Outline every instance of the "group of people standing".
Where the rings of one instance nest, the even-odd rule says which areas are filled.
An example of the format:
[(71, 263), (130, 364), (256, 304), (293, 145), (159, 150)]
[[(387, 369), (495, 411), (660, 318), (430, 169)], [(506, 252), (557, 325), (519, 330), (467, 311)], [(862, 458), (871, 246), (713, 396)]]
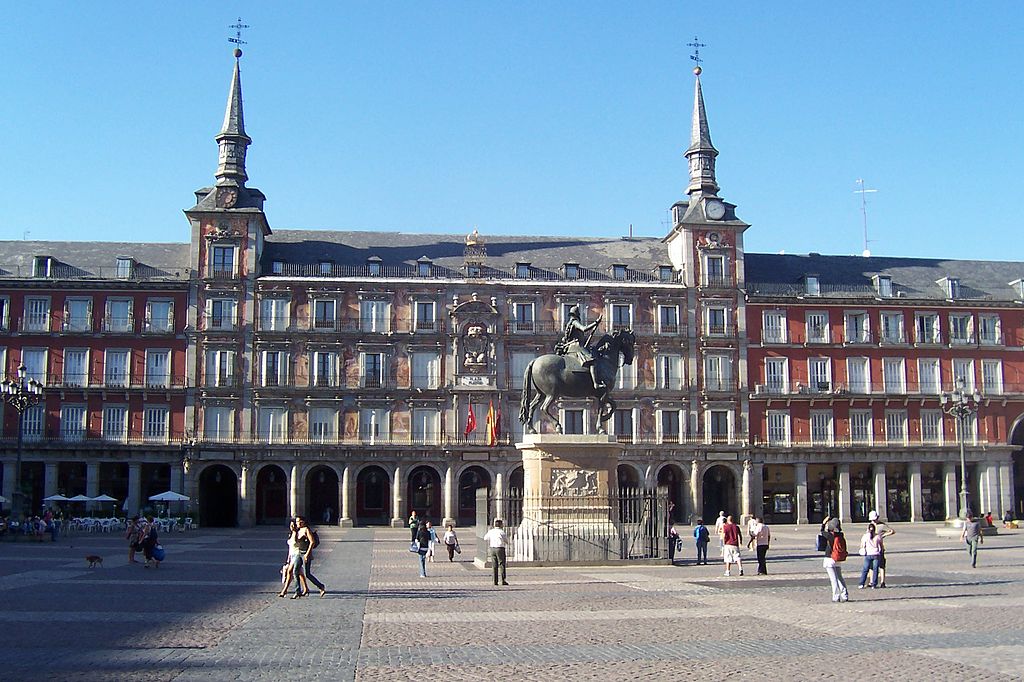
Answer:
[[(885, 578), (886, 563), (884, 539), (895, 534), (895, 530), (880, 520), (877, 511), (870, 511), (868, 518), (869, 522), (866, 530), (860, 540), (858, 553), (863, 558), (858, 589), (886, 587)], [(824, 552), (823, 566), (829, 578), (832, 591), (832, 602), (840, 603), (849, 601), (849, 593), (842, 571), (842, 564), (848, 558), (848, 548), (840, 519), (826, 516), (822, 523), (821, 530), (818, 537), (818, 550)]]
[[(715, 532), (719, 539), (719, 547), (725, 566), (725, 577), (731, 577), (732, 564), (736, 565), (740, 576), (744, 575), (742, 564), (741, 547), (743, 540), (743, 533), (731, 516), (722, 511), (715, 523)], [(767, 575), (767, 555), (771, 540), (771, 530), (761, 517), (752, 517), (748, 522), (746, 549), (755, 551), (758, 564), (757, 575)], [(700, 517), (697, 521), (693, 531), (696, 553), (696, 565), (707, 565), (707, 553), (712, 534), (704, 524), (704, 520)], [(669, 531), (670, 547), (669, 558), (674, 564), (675, 552), (675, 544), (678, 540), (678, 534), (674, 527)]]

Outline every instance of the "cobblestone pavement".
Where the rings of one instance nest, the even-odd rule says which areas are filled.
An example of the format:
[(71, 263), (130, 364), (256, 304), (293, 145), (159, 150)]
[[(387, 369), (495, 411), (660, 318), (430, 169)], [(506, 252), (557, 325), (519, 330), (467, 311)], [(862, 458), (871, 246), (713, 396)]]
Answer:
[[(974, 570), (957, 540), (936, 536), (934, 524), (900, 525), (888, 542), (888, 588), (857, 590), (860, 558), (853, 554), (844, 567), (852, 598), (848, 604), (832, 604), (820, 557), (810, 551), (816, 528), (775, 527), (768, 576), (753, 576), (757, 565), (750, 560), (744, 577), (723, 577), (721, 565), (689, 566), (690, 546), (677, 566), (509, 568), (509, 587), (491, 586), (490, 574), (472, 566), (471, 529), (462, 530), (467, 549), (454, 564), (444, 558), (428, 565), (429, 578), (419, 579), (417, 558), (408, 552), (408, 532), (398, 529), (322, 529), (316, 572), (329, 588), (326, 598), (278, 599), (279, 569), (284, 557), (283, 533), (276, 529), (192, 531), (163, 538), (169, 559), (157, 570), (128, 564), (123, 540), (118, 535), (92, 535), (44, 543), (0, 542), (0, 674), (4, 680), (208, 680), (212, 679), (475, 680), (485, 677), (532, 680), (647, 680), (681, 675), (703, 679), (850, 679), (867, 670), (890, 679), (1024, 680), (1024, 584), (1024, 531), (1007, 531), (987, 539)], [(85, 554), (104, 556), (104, 568), (87, 569)], [(849, 528), (851, 546), (862, 528)]]

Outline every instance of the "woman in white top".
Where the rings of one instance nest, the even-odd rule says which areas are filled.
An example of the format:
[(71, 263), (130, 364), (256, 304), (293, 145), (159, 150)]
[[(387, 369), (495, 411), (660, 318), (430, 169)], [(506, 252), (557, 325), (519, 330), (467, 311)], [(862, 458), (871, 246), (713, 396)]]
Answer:
[(446, 531), (443, 536), (443, 542), (447, 550), (450, 562), (453, 562), (455, 552), (458, 545), (458, 539), (452, 525), (448, 525)]
[(864, 561), (859, 584), (859, 589), (863, 589), (866, 583), (868, 572), (872, 571), (872, 581), (869, 587), (876, 588), (878, 581), (878, 563), (882, 550), (882, 537), (876, 533), (876, 526), (869, 523), (866, 533), (862, 536), (860, 546), (860, 554), (864, 557)]

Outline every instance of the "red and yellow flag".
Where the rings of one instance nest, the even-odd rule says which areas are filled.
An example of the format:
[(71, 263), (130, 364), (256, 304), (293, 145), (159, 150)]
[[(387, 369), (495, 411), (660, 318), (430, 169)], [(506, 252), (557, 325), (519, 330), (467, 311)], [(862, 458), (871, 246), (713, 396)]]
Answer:
[(498, 429), (496, 415), (492, 399), (489, 404), (486, 420), (486, 424), (487, 442), (488, 446), (493, 446), (497, 445), (498, 435)]

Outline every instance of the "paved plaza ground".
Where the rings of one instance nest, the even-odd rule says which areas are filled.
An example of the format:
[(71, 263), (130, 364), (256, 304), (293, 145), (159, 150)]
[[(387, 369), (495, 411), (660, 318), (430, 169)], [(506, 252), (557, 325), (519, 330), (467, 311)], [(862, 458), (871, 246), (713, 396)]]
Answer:
[[(832, 604), (820, 556), (810, 551), (816, 528), (775, 526), (768, 577), (757, 577), (750, 552), (745, 577), (724, 578), (720, 565), (691, 566), (692, 545), (687, 543), (682, 565), (509, 569), (509, 587), (492, 587), (489, 574), (471, 564), (472, 528), (460, 531), (466, 550), (454, 565), (439, 557), (422, 580), (404, 529), (323, 529), (317, 574), (328, 584), (329, 595), (295, 600), (276, 598), (286, 535), (277, 529), (191, 531), (164, 537), (168, 560), (157, 570), (128, 564), (123, 540), (117, 535), (91, 535), (44, 543), (0, 542), (0, 677), (4, 680), (182, 680), (237, 679), (473, 680), (812, 679), (936, 679), (1007, 680), (1024, 678), (1024, 531), (1007, 531), (987, 539), (975, 570), (957, 540), (937, 537), (934, 524), (896, 524), (897, 535), (888, 540), (889, 588), (855, 590), (860, 560), (855, 554), (844, 566), (852, 596), (848, 604)], [(103, 555), (104, 568), (86, 569), (85, 554)], [(864, 526), (848, 527), (852, 546)]]

